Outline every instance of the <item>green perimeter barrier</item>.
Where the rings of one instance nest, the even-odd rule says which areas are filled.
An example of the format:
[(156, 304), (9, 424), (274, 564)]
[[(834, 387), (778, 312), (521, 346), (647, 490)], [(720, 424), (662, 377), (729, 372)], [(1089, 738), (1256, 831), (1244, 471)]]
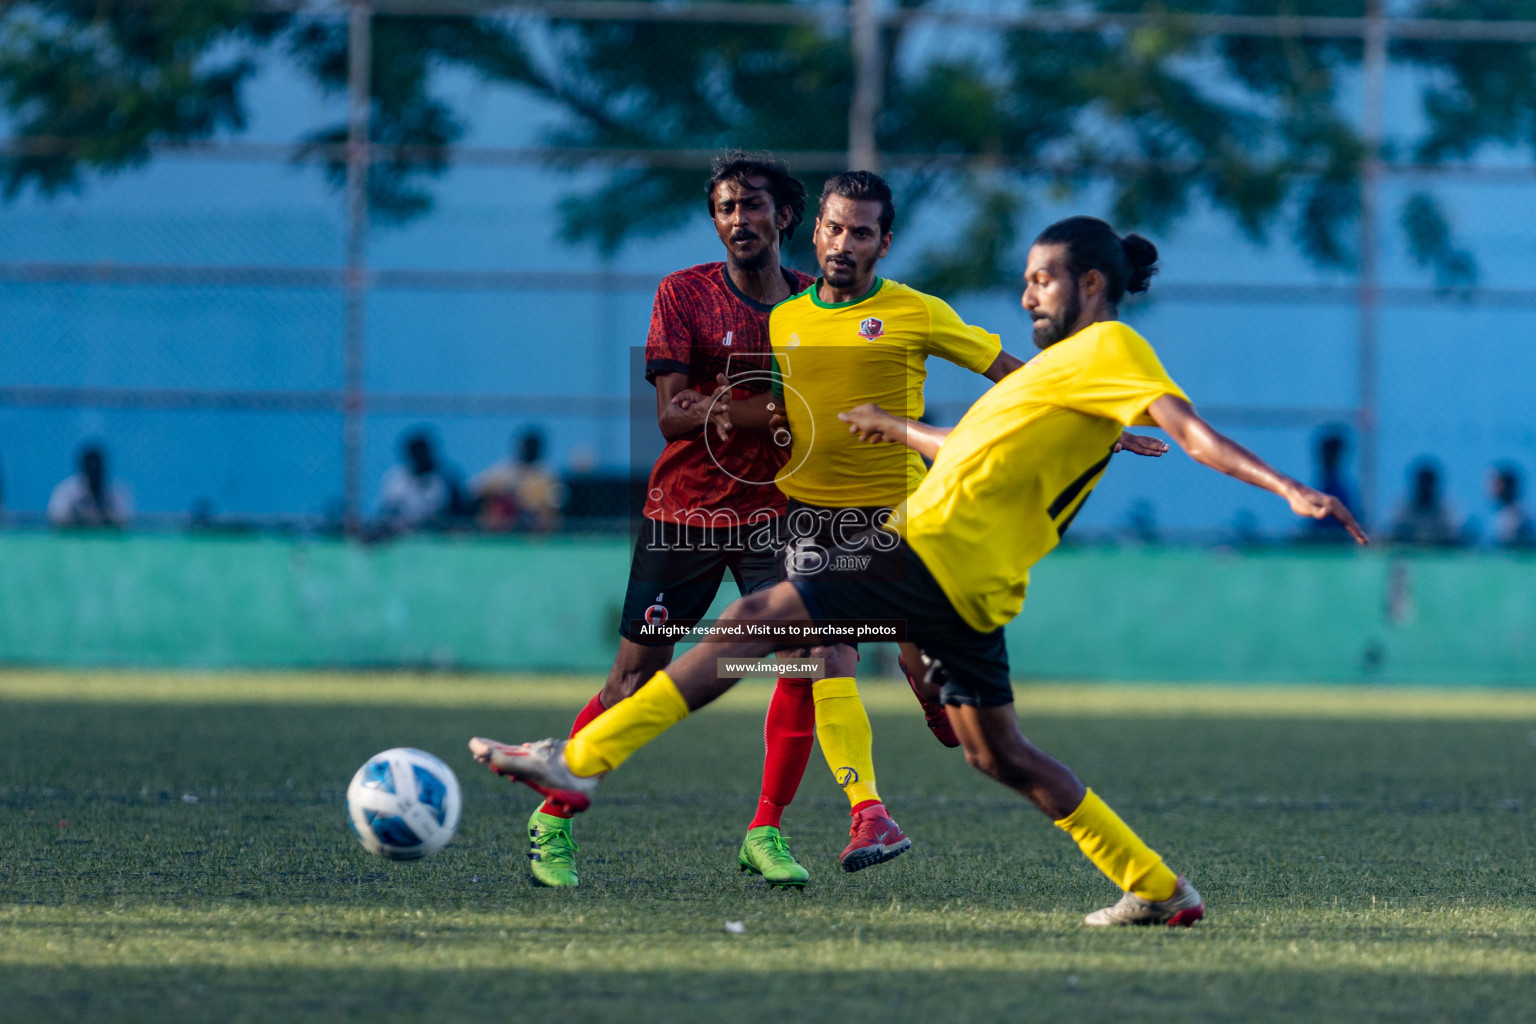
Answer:
[[(423, 667), (514, 671), (605, 672), (611, 660), (630, 550), (626, 538), (415, 538), (371, 546), (341, 540), (207, 535), (60, 535), (0, 534), (0, 662), (16, 665), (175, 667)], [(1217, 550), (1066, 548), (1050, 555), (1035, 571), (1026, 608), (1007, 632), (1016, 677), (1123, 681), (1536, 683), (1536, 558), (1465, 552), (1419, 553), (1385, 550), (1280, 550), (1240, 553)], [(716, 611), (734, 594), (728, 581)]]

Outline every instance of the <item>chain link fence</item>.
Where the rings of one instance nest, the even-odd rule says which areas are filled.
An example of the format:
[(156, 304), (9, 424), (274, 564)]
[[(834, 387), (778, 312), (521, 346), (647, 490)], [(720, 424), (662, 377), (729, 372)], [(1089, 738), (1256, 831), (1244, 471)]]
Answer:
[[(267, 3), (251, 16), (287, 41), (252, 84), (250, 130), (150, 142), (148, 164), (48, 202), (23, 187), (0, 217), (0, 478), (8, 520), (35, 523), (84, 442), (101, 441), (113, 476), (131, 485), (139, 524), (365, 530), (380, 514), (382, 484), (408, 436), (426, 429), (450, 475), (464, 485), (538, 432), (566, 492), (564, 526), (609, 527), (622, 523), (641, 467), (628, 465), (634, 414), (630, 349), (643, 339), (654, 284), (667, 269), (715, 258), (695, 210), (710, 156), (730, 143), (775, 151), (809, 182), (848, 166), (881, 166), (917, 211), (912, 235), (935, 241), (905, 265), (915, 277), (944, 281), (946, 232), (1007, 180), (1046, 194), (1028, 212), (1041, 217), (1068, 193), (1104, 208), (1117, 183), (1227, 173), (1198, 152), (1146, 143), (1088, 151), (1033, 138), (1009, 110), (980, 111), (980, 124), (1015, 125), (1015, 134), (966, 136), (958, 126), (1000, 95), (984, 86), (1008, 67), (1038, 68), (1035, 90), (1098, 50), (1170, 37), (1207, 39), (1191, 66), (1247, 45), (1252, 68), (1293, 46), (1301, 63), (1344, 53), (1349, 98), (1335, 101), (1366, 146), (1340, 214), (1343, 269), (1319, 273), (1282, 253), (1248, 276), (1214, 249), (1194, 271), (1160, 282), (1143, 317), (1171, 335), (1210, 321), (1256, 338), (1243, 352), (1190, 350), (1209, 367), (1206, 410), (1219, 425), (1256, 437), (1299, 470), (1317, 429), (1339, 423), (1356, 439), (1364, 502), (1380, 520), (1385, 482), (1454, 415), (1425, 424), (1389, 341), (1430, 319), (1508, 346), (1529, 335), (1536, 292), (1492, 266), (1482, 280), (1424, 280), (1402, 257), (1393, 211), (1427, 181), (1479, 193), (1476, 203), (1532, 208), (1529, 159), (1426, 161), (1390, 147), (1391, 100), (1435, 51), (1447, 68), (1480, 47), (1529, 47), (1536, 23), (1389, 17), (1373, 2), (1351, 16), (1268, 17), (1215, 9), (1181, 12), (1020, 10), (1013, 4), (486, 2)], [(79, 157), (90, 140), (18, 131), (14, 118), (3, 147), (9, 170)], [(1510, 437), (1516, 456), (1536, 458), (1536, 440), (1513, 392), (1506, 413), (1475, 429)], [(983, 280), (961, 311), (1002, 320), (1017, 299), (1004, 285)], [(933, 418), (953, 421), (975, 388), (940, 375), (933, 384)], [(1105, 140), (1136, 135), (1135, 117), (1117, 124), (1100, 108)], [(1198, 226), (1218, 204), (1206, 202), (1192, 237), (1221, 240), (1239, 232)], [(1483, 378), (1465, 383), (1466, 396), (1507, 403)], [(1233, 516), (1226, 507), (1185, 525), (1217, 530)], [(804, 237), (790, 257), (808, 266)]]

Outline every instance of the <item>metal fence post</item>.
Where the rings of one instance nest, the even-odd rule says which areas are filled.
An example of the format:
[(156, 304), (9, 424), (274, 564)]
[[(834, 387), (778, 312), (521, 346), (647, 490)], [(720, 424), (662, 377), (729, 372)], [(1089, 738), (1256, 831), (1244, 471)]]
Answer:
[(884, 67), (879, 35), (880, 17), (876, 5), (879, 0), (849, 0), (850, 38), (855, 80), (849, 114), (848, 169), (878, 170), (879, 157), (876, 132), (876, 122), (882, 102)]
[(346, 312), (344, 378), (344, 491), (346, 528), (354, 533), (362, 523), (362, 468), (364, 433), (364, 406), (365, 324), (367, 291), (366, 258), (368, 173), (371, 158), (369, 132), (371, 105), (371, 0), (348, 0), (348, 105), (346, 167), (346, 257), (345, 276)]
[[(1362, 132), (1365, 152), (1360, 181), (1360, 212), (1358, 290), (1359, 337), (1358, 344), (1358, 448), (1360, 456), (1359, 490), (1364, 516), (1375, 517), (1380, 511), (1378, 476), (1379, 440), (1379, 334), (1380, 302), (1378, 216), (1384, 134), (1384, 96), (1388, 59), (1388, 28), (1380, 0), (1367, 0), (1366, 30), (1364, 35)], [(1374, 522), (1379, 530), (1383, 522)]]

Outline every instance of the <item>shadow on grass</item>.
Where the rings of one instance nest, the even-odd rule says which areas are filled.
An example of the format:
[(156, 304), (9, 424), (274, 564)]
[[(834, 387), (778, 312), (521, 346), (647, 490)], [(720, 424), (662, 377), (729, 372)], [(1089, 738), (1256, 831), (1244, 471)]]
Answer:
[(1281, 968), (1258, 972), (1035, 969), (967, 971), (810, 971), (766, 963), (763, 971), (717, 970), (647, 972), (639, 949), (627, 969), (531, 972), (510, 961), (504, 969), (391, 970), (180, 968), (0, 968), (6, 1021), (110, 1022), (352, 1020), (383, 1022), (470, 1020), (648, 1022), (667, 1024), (762, 1019), (797, 1022), (930, 1021), (957, 1024), (1021, 1020), (1128, 1021), (1368, 1021), (1444, 1019), (1529, 1021), (1529, 978), (1514, 975), (1288, 970)]

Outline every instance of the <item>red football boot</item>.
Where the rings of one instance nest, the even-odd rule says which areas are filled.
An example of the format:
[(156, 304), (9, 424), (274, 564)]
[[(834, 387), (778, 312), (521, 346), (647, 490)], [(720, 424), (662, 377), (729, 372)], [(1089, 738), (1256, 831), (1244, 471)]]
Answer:
[(854, 814), (850, 834), (850, 842), (840, 856), (840, 863), (844, 870), (852, 872), (893, 859), (911, 848), (911, 841), (889, 816), (883, 804), (876, 803)]
[(907, 680), (923, 711), (927, 725), (940, 743), (947, 747), (953, 748), (961, 745), (959, 740), (948, 717), (946, 708), (942, 703), (925, 698), (918, 682), (902, 658), (898, 657), (898, 664)]

